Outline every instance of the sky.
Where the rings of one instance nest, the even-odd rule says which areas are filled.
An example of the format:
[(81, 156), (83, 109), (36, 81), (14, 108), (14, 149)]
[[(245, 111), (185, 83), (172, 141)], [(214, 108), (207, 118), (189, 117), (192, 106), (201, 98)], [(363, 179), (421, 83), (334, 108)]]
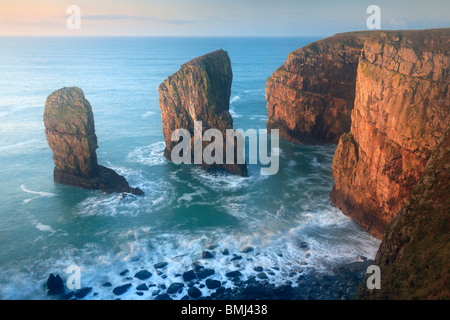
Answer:
[[(290, 36), (327, 36), (342, 32), (361, 30), (367, 30), (366, 19), (371, 15), (366, 12), (369, 5), (377, 5), (380, 9), (381, 29), (391, 30), (396, 29), (416, 29), (450, 27), (450, 0), (401, 0), (397, 1), (377, 0), (344, 0), (334, 1), (316, 0), (310, 1), (294, 0), (72, 0), (0, 0), (0, 35), (20, 36)], [(72, 4), (80, 8), (80, 19), (76, 20), (73, 15), (74, 11), (66, 11)], [(66, 26), (69, 18), (70, 27)]]

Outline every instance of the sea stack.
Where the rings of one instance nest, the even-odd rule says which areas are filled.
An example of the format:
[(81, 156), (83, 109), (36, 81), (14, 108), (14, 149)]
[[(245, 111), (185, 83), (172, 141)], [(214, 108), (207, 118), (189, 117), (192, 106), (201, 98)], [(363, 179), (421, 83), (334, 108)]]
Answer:
[[(182, 65), (178, 71), (166, 79), (159, 87), (159, 99), (165, 144), (164, 155), (170, 162), (172, 149), (177, 145), (179, 141), (171, 141), (172, 132), (178, 129), (184, 129), (188, 131), (191, 137), (191, 150), (194, 151), (194, 132), (195, 122), (202, 121), (202, 134), (209, 129), (217, 129), (222, 133), (224, 141), (224, 147), (223, 151), (224, 159), (221, 163), (207, 164), (203, 161), (200, 165), (209, 171), (216, 170), (224, 170), (232, 174), (247, 176), (247, 164), (226, 164), (225, 158), (226, 152), (226, 129), (233, 129), (233, 120), (229, 112), (232, 78), (233, 78), (230, 58), (225, 50), (219, 50), (214, 52), (198, 57)], [(202, 141), (202, 151), (210, 144)], [(232, 140), (235, 155), (237, 154), (236, 145)], [(194, 163), (194, 152), (192, 152), (192, 163)]]
[(135, 194), (143, 194), (142, 190), (135, 188), (131, 188), (125, 178), (114, 171), (98, 164), (96, 152), (97, 147), (97, 137), (95, 133), (94, 117), (91, 106), (81, 89), (74, 87), (65, 87), (54, 92), (47, 97), (44, 114), (45, 131), (48, 143), (53, 152), (53, 157), (55, 165), (54, 174), (54, 182), (76, 186), (88, 189), (96, 189), (107, 192), (123, 192)]

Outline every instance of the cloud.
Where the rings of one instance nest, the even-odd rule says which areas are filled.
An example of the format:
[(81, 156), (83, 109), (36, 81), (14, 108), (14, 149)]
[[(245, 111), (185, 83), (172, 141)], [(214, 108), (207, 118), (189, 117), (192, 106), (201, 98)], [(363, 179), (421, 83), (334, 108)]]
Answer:
[(408, 27), (408, 25), (407, 21), (403, 19), (399, 19), (395, 17), (393, 17), (390, 21), (389, 26), (396, 29), (403, 29)]
[(177, 24), (188, 24), (200, 22), (203, 20), (176, 19), (170, 18), (161, 18), (150, 16), (145, 16), (123, 15), (113, 15), (115, 14), (106, 15), (102, 14), (98, 15), (89, 14), (91, 15), (82, 15), (81, 18), (85, 20), (96, 21), (115, 21), (119, 20), (142, 21), (150, 21), (162, 23)]

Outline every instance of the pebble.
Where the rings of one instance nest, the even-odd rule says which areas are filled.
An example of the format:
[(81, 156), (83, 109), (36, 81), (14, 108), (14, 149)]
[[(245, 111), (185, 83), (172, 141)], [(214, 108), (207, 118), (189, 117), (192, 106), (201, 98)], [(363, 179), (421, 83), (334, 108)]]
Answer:
[(242, 251), (244, 253), (248, 253), (254, 251), (254, 248), (250, 246), (247, 246), (243, 248)]
[(172, 294), (174, 294), (184, 287), (184, 284), (182, 283), (173, 283), (168, 287), (167, 292), (167, 293)]
[(192, 298), (196, 299), (202, 296), (202, 292), (197, 288), (194, 286), (188, 289), (188, 296)]
[(91, 292), (93, 288), (91, 287), (86, 287), (78, 290), (74, 293), (74, 295), (77, 299), (81, 299), (83, 298)]
[(213, 269), (208, 268), (204, 268), (197, 272), (197, 277), (200, 279), (204, 279), (214, 274), (215, 274), (215, 270)]
[(154, 268), (156, 269), (160, 269), (164, 268), (169, 264), (166, 262), (161, 262), (154, 264)]
[(184, 271), (182, 278), (183, 276), (183, 280), (186, 282), (190, 281), (196, 278), (197, 277), (194, 271), (195, 270), (190, 270), (185, 272)]
[(161, 295), (157, 295), (154, 299), (155, 300), (174, 300), (167, 294), (159, 294)]
[(213, 252), (212, 254), (210, 251), (203, 251), (202, 255), (202, 259), (210, 259), (214, 258)]
[(221, 282), (217, 280), (209, 279), (208, 278), (205, 282), (207, 288), (210, 289), (215, 289), (220, 287), (221, 286)]
[(136, 287), (136, 290), (142, 291), (146, 291), (149, 290), (146, 284), (144, 283)]
[(127, 283), (129, 284), (125, 284), (121, 286), (119, 286), (113, 289), (113, 293), (116, 295), (121, 295), (123, 294), (132, 286), (131, 283)]
[(120, 276), (123, 276), (129, 272), (129, 270), (127, 269), (119, 273)]
[(138, 272), (133, 276), (136, 278), (140, 280), (145, 280), (151, 277), (152, 275), (149, 271), (145, 270), (142, 270)]
[(226, 273), (226, 276), (229, 278), (233, 278), (242, 276), (242, 273), (239, 271), (233, 271)]

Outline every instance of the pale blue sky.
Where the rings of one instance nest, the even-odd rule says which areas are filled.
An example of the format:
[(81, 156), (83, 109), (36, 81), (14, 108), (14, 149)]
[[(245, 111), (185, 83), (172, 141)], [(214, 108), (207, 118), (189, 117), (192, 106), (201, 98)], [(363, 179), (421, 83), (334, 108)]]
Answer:
[[(326, 36), (345, 31), (366, 30), (367, 6), (375, 4), (381, 8), (381, 29), (415, 29), (445, 27), (450, 27), (450, 0), (438, 0), (420, 1), (416, 0), (382, 1), (347, 0), (335, 1), (316, 0), (312, 1), (292, 0), (230, 0), (224, 1), (212, 0), (15, 0), (0, 0), (0, 35), (57, 35), (80, 36), (118, 35), (141, 36)], [(66, 10), (69, 5), (78, 5), (81, 10), (81, 30), (68, 30), (65, 23), (68, 16)]]

